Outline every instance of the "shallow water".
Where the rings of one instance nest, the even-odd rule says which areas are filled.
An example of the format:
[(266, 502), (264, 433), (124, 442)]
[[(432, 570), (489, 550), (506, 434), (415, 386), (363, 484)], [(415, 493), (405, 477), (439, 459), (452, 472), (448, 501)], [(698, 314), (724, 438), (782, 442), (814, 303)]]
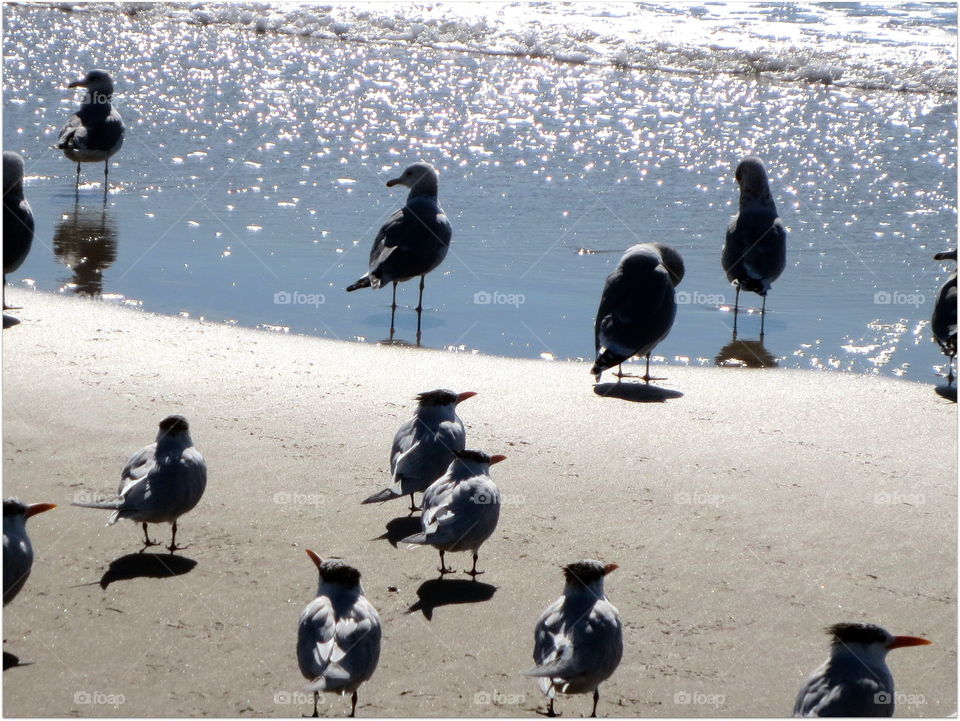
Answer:
[[(389, 329), (390, 290), (343, 292), (363, 271), (375, 230), (404, 200), (404, 190), (383, 185), (409, 162), (423, 157), (441, 170), (440, 200), (455, 229), (451, 251), (441, 268), (426, 279), (423, 341), (426, 346), (524, 357), (587, 358), (593, 354), (593, 317), (605, 277), (628, 245), (653, 241), (674, 245), (687, 262), (676, 325), (657, 351), (660, 362), (701, 365), (748, 363), (888, 374), (931, 382), (944, 361), (928, 332), (933, 300), (948, 272), (932, 255), (956, 244), (956, 95), (942, 92), (956, 71), (953, 6), (863, 6), (818, 22), (823, 6), (751, 6), (726, 18), (704, 5), (700, 15), (645, 4), (624, 31), (625, 4), (413, 6), (402, 11), (381, 2), (361, 11), (351, 6), (89, 6), (70, 12), (44, 7), (5, 6), (3, 141), (27, 159), (26, 191), (38, 220), (34, 251), (11, 281), (65, 293), (95, 294), (153, 311), (346, 339), (381, 341)], [(749, 151), (764, 158), (788, 233), (788, 266), (771, 291), (763, 345), (757, 315), (741, 315), (738, 342), (731, 343), (733, 293), (718, 262), (724, 231), (737, 206), (733, 167)], [(110, 191), (104, 203), (101, 166), (84, 165), (81, 188), (74, 194), (74, 165), (49, 147), (80, 97), (64, 85), (95, 65), (114, 73), (116, 106), (127, 124), (126, 143), (111, 168)], [(416, 284), (399, 288), (398, 337), (414, 340)], [(747, 18), (764, 51), (727, 48)], [(669, 30), (679, 44), (648, 44)], [(759, 309), (759, 298), (745, 293), (740, 302)], [(701, 46), (682, 48), (700, 33)]]

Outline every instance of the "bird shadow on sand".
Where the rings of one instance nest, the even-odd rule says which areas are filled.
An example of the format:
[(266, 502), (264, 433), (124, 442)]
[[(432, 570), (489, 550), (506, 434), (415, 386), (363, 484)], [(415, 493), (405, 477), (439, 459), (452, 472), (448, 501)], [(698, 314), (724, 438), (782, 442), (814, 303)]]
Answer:
[(3, 328), (6, 329), (20, 324), (21, 323), (20, 319), (11, 315), (4, 313), (3, 316)]
[(398, 542), (407, 537), (419, 533), (422, 529), (420, 516), (409, 516), (395, 517), (386, 524), (386, 532), (371, 540), (386, 540), (396, 549)]
[(645, 383), (633, 383), (622, 382), (618, 383), (599, 383), (594, 385), (594, 393), (599, 396), (615, 398), (632, 402), (647, 403), (661, 403), (667, 400), (682, 397), (683, 393), (676, 390), (663, 388)]
[(185, 574), (192, 570), (197, 564), (196, 560), (179, 555), (164, 553), (136, 553), (122, 556), (112, 561), (109, 567), (100, 580), (99, 585), (105, 590), (112, 582), (140, 578), (167, 578)]
[(935, 391), (937, 395), (950, 401), (957, 404), (957, 386), (941, 384), (935, 387)]
[(417, 590), (418, 601), (405, 612), (409, 614), (421, 611), (427, 620), (432, 620), (434, 609), (441, 606), (457, 604), (476, 603), (487, 601), (492, 598), (497, 588), (489, 584), (473, 580), (457, 579), (434, 579), (424, 582)]
[(22, 666), (26, 666), (33, 665), (33, 662), (25, 662), (21, 663), (20, 659), (16, 655), (3, 651), (3, 670), (5, 671), (11, 668)]

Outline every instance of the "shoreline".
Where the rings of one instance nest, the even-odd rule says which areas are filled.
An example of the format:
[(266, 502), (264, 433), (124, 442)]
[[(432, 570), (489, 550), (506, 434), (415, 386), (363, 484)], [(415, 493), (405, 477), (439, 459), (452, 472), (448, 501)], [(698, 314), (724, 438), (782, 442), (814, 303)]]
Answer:
[[(303, 550), (346, 557), (361, 569), (366, 594), (383, 618), (384, 640), (379, 669), (360, 690), (359, 716), (531, 716), (546, 705), (534, 682), (519, 674), (530, 666), (535, 619), (563, 588), (559, 565), (590, 556), (620, 565), (605, 587), (625, 621), (625, 652), (620, 668), (601, 689), (599, 716), (788, 716), (801, 680), (827, 656), (825, 626), (844, 619), (877, 622), (896, 633), (926, 636), (935, 646), (896, 652), (889, 658), (904, 716), (944, 716), (956, 711), (956, 407), (921, 382), (848, 373), (661, 366), (660, 393), (626, 382), (632, 401), (595, 394), (586, 362), (557, 362), (399, 348), (248, 329), (11, 288), (8, 295), (22, 324), (4, 331), (4, 494), (61, 506), (28, 525), (38, 558), (23, 592), (5, 609), (4, 650), (34, 664), (5, 671), (4, 711), (8, 716), (296, 715), (309, 711), (294, 653), (297, 617), (316, 589), (316, 572)], [(480, 393), (459, 407), (471, 447), (508, 456), (491, 474), (504, 496), (499, 528), (480, 552), (481, 581), (452, 595), (436, 582), (433, 549), (393, 548), (383, 539), (387, 523), (407, 524), (404, 501), (361, 507), (360, 500), (387, 484), (391, 435), (412, 410), (414, 393), (440, 386)], [(139, 551), (140, 528), (126, 521), (104, 528), (107, 512), (68, 507), (77, 492), (112, 492), (127, 456), (153, 439), (160, 417), (183, 412), (210, 471), (205, 497), (179, 524), (178, 540), (191, 546), (178, 555), (196, 562), (170, 578), (123, 577), (124, 560)], [(576, 695), (557, 701), (563, 715), (586, 715), (590, 698)], [(349, 701), (327, 694), (321, 714), (346, 716)], [(467, 555), (451, 554), (447, 559), (462, 570)], [(150, 530), (167, 542), (168, 525)]]

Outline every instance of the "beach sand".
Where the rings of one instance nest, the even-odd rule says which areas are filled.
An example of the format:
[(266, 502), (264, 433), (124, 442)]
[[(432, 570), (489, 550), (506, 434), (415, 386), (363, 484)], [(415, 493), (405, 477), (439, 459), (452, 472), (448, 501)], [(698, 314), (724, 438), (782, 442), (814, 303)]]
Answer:
[[(621, 565), (607, 580), (607, 594), (625, 619), (625, 653), (619, 670), (601, 687), (600, 716), (788, 716), (801, 681), (827, 654), (826, 625), (843, 620), (877, 621), (895, 633), (927, 636), (936, 645), (891, 653), (900, 716), (942, 716), (956, 711), (956, 406), (919, 383), (827, 372), (656, 367), (662, 388), (683, 393), (654, 403), (595, 395), (587, 363), (527, 361), (289, 336), (144, 313), (103, 303), (10, 289), (23, 324), (3, 332), (4, 495), (61, 504), (28, 524), (38, 558), (24, 590), (4, 611), (4, 649), (30, 664), (4, 672), (5, 716), (298, 716), (311, 711), (294, 655), (298, 616), (315, 592), (318, 574), (303, 549), (344, 557), (360, 568), (367, 596), (381, 613), (384, 631), (380, 668), (360, 692), (359, 716), (530, 716), (546, 707), (534, 681), (519, 674), (532, 665), (532, 631), (539, 614), (562, 590), (561, 564), (590, 557)], [(437, 387), (480, 393), (460, 406), (471, 447), (509, 456), (491, 471), (504, 496), (500, 527), (480, 552), (480, 582), (461, 575), (438, 584), (434, 549), (394, 547), (379, 538), (390, 520), (407, 516), (405, 501), (361, 507), (360, 500), (388, 483), (388, 452), (394, 430), (413, 411), (413, 394)], [(164, 568), (157, 560), (129, 558), (140, 550), (141, 528), (127, 521), (105, 528), (108, 512), (69, 507), (76, 494), (113, 492), (127, 456), (152, 440), (162, 416), (183, 413), (210, 468), (206, 496), (179, 524), (178, 541), (188, 544), (170, 577), (126, 577)], [(577, 695), (557, 702), (564, 716), (588, 715), (591, 698)], [(345, 716), (350, 700), (327, 695), (321, 715)], [(469, 568), (467, 554), (451, 554), (453, 567)], [(150, 531), (168, 544), (168, 525)]]

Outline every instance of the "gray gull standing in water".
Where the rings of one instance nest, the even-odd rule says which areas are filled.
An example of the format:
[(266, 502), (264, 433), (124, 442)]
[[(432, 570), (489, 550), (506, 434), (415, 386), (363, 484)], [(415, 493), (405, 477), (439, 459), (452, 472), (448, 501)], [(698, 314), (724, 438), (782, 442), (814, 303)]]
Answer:
[[(957, 306), (958, 302), (957, 287), (957, 271), (955, 270), (940, 290), (937, 297), (932, 317), (931, 326), (934, 338), (949, 359), (948, 382), (952, 384), (953, 380), (953, 362), (957, 352)], [(938, 253), (933, 257), (937, 260), (948, 260), (957, 261), (957, 249)]]
[(766, 297), (771, 285), (784, 271), (786, 260), (786, 231), (778, 215), (776, 206), (771, 193), (765, 167), (759, 158), (750, 156), (743, 159), (736, 168), (735, 177), (740, 189), (739, 212), (728, 228), (722, 254), (722, 265), (728, 279), (736, 288), (733, 331), (736, 336), (739, 295), (741, 289), (757, 293), (763, 298), (760, 336), (764, 334), (765, 307)]
[(70, 83), (67, 88), (84, 87), (86, 91), (80, 109), (69, 118), (60, 133), (56, 147), (64, 151), (67, 158), (77, 163), (76, 182), (79, 186), (80, 162), (104, 162), (104, 188), (106, 193), (109, 158), (119, 150), (123, 143), (124, 125), (119, 113), (112, 107), (111, 103), (114, 87), (111, 76), (103, 70), (94, 69), (87, 72), (84, 78)]
[[(683, 259), (674, 249), (658, 243), (636, 245), (628, 249), (606, 281), (595, 320), (595, 339), (596, 361), (591, 371), (599, 382), (602, 371), (621, 364), (635, 355), (646, 355), (646, 371), (643, 378), (648, 384), (653, 379), (649, 373), (649, 357), (654, 347), (668, 335), (676, 315), (675, 286), (679, 284), (684, 275)], [(618, 381), (625, 376), (620, 368), (616, 374)]]
[(438, 201), (438, 175), (433, 166), (425, 162), (416, 162), (409, 166), (400, 177), (387, 181), (386, 186), (403, 185), (411, 188), (405, 206), (394, 213), (380, 229), (374, 241), (369, 260), (369, 272), (345, 289), (349, 292), (366, 287), (378, 288), (387, 283), (393, 283), (393, 293), (390, 336), (393, 340), (397, 284), (420, 276), (419, 298), (417, 309), (417, 344), (420, 345), (422, 305), (425, 275), (439, 266), (447, 254), (452, 236), (452, 228)]
[[(29, 204), (24, 196), (23, 185), (24, 165), (22, 157), (15, 152), (3, 151), (3, 257), (4, 291), (6, 282), (6, 275), (16, 271), (24, 262), (30, 250), (34, 235), (34, 218)], [(4, 310), (9, 309), (4, 301)]]

